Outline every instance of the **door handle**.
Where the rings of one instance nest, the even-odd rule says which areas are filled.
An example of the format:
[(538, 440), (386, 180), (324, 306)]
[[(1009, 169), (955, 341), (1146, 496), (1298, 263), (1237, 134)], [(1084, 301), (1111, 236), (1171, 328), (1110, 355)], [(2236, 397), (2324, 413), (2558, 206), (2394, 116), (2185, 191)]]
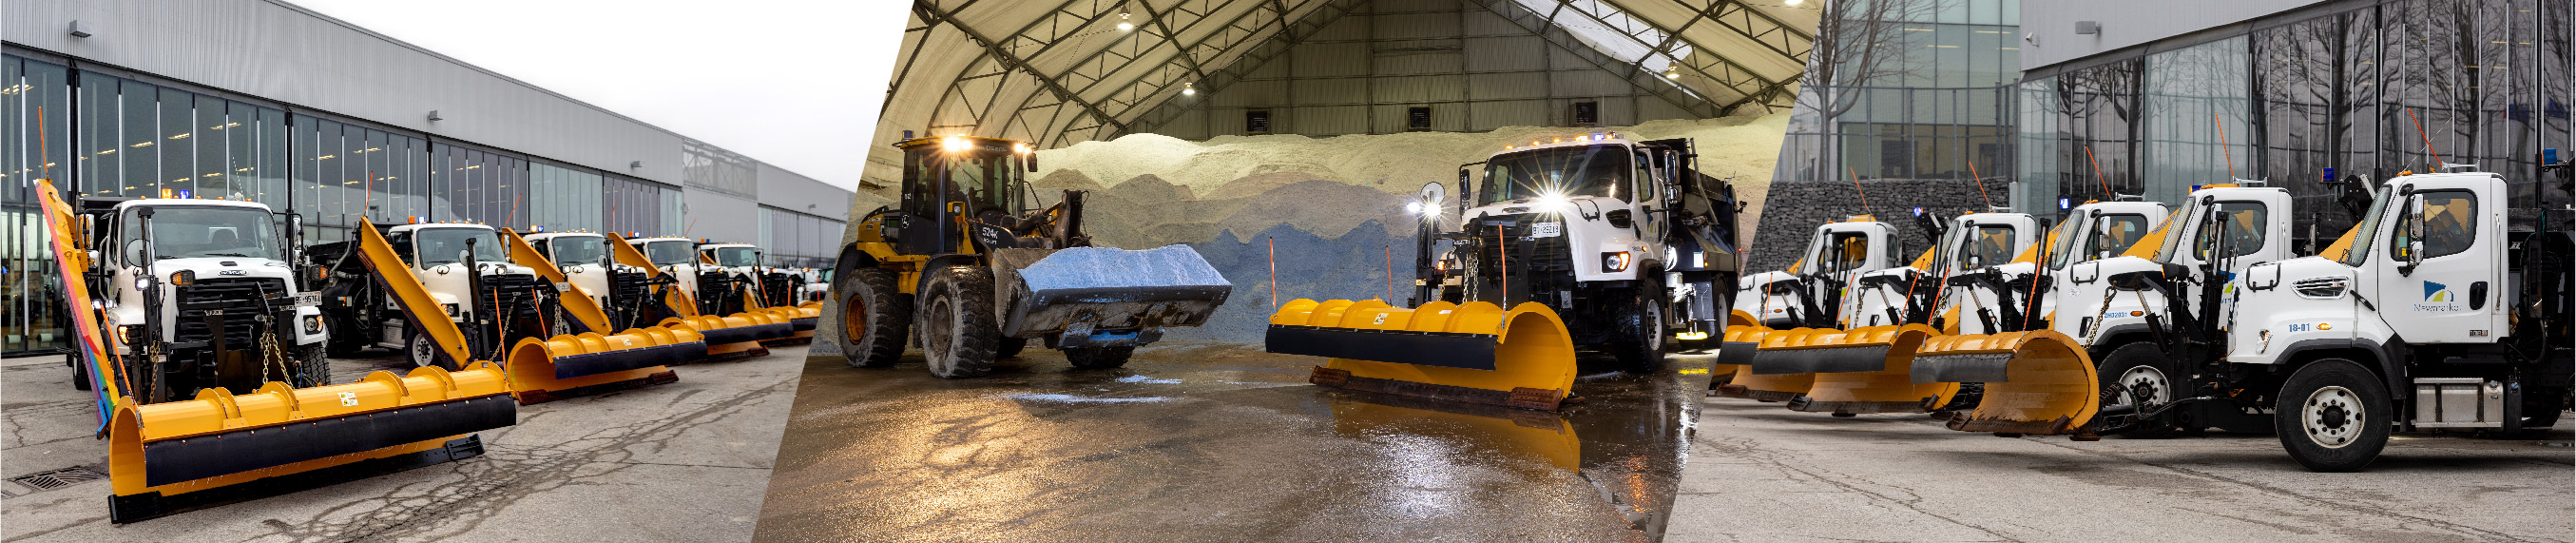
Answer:
[(2470, 305), (2472, 310), (2482, 310), (2486, 299), (2486, 295), (2488, 288), (2488, 283), (2484, 281), (2480, 281), (2472, 284), (2469, 289)]

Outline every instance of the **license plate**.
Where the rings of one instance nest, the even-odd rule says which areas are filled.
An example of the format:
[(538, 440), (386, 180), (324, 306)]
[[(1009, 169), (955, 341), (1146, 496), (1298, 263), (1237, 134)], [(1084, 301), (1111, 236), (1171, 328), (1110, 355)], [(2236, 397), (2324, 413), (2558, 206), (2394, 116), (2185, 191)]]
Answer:
[(295, 294), (293, 300), (293, 305), (297, 307), (303, 307), (318, 306), (320, 303), (320, 297), (318, 292), (303, 292)]
[(558, 282), (553, 284), (554, 288), (556, 288), (559, 293), (564, 292), (568, 292), (573, 288), (568, 282)]
[(1562, 222), (1541, 222), (1533, 224), (1531, 231), (1531, 237), (1538, 238), (1556, 237), (1562, 235)]

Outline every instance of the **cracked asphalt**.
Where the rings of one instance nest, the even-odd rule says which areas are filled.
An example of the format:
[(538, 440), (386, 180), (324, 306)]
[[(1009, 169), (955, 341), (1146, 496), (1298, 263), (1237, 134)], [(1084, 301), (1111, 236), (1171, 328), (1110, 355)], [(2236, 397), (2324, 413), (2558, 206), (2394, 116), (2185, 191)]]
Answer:
[[(481, 433), (487, 453), (479, 457), (123, 525), (107, 523), (108, 482), (99, 480), (43, 491), (16, 483), (0, 483), (10, 496), (0, 502), (0, 541), (238, 541), (251, 542), (484, 540), (661, 541), (739, 541), (751, 538), (807, 347), (776, 347), (768, 357), (680, 366), (676, 383), (518, 407), (518, 425)], [(0, 440), (0, 476), (10, 477), (74, 466), (99, 466), (105, 462), (105, 443), (92, 437), (96, 422), (85, 392), (72, 390), (59, 355), (1, 361)], [(406, 361), (390, 357), (334, 360), (333, 383), (351, 382), (376, 369), (408, 371)]]
[(2398, 434), (2382, 457), (2361, 473), (2311, 473), (2290, 459), (2272, 434), (2218, 434), (2160, 439), (2109, 437), (2094, 443), (2071, 442), (2063, 436), (2010, 438), (1949, 430), (1925, 415), (1863, 415), (1849, 419), (1786, 411), (1780, 404), (1713, 398), (1704, 402), (1688, 468), (1684, 473), (1666, 541), (2063, 541), (2122, 539), (2204, 542), (2322, 540), (2383, 541), (2567, 541), (2576, 537), (2576, 453), (2569, 448), (2572, 416), (2547, 433), (2513, 438), (2465, 438), (2452, 434)]

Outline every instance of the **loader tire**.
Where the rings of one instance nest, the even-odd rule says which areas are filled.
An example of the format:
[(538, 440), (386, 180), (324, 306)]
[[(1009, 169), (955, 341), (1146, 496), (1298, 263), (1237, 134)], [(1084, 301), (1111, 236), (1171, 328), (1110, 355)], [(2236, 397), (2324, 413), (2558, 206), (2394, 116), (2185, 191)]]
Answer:
[[(2176, 376), (2186, 375), (2156, 344), (2140, 342), (2119, 346), (2103, 356), (2097, 367), (2100, 390), (2127, 392), (2103, 399), (2104, 408), (2136, 402), (2146, 404), (2133, 407), (2141, 411), (2174, 401), (2177, 384)], [(2150, 420), (2139, 418), (2136, 428), (2122, 435), (2145, 438), (2168, 437), (2179, 428), (2165, 420)]]
[(330, 367), (325, 343), (292, 348), (294, 355), (289, 384), (296, 388), (307, 388), (328, 384), (330, 377)]
[(993, 311), (993, 282), (989, 269), (973, 266), (956, 266), (936, 271), (920, 297), (919, 323), (920, 339), (929, 371), (942, 378), (967, 378), (983, 376), (991, 371), (1000, 337)]
[(1028, 338), (1012, 337), (1005, 337), (1000, 339), (995, 352), (995, 359), (1002, 359), (1015, 358), (1024, 350), (1028, 343)]
[(884, 367), (894, 365), (899, 359), (911, 334), (912, 309), (897, 288), (895, 272), (879, 268), (861, 268), (840, 279), (842, 285), (834, 291), (841, 297), (842, 327), (839, 346), (847, 364), (852, 367)]
[(1641, 273), (1633, 292), (1615, 309), (1614, 318), (1617, 329), (1609, 347), (1621, 368), (1633, 371), (1650, 371), (1660, 364), (1667, 332), (1663, 327), (1664, 297), (1659, 273)]
[(2368, 465), (2379, 455), (2389, 439), (2394, 412), (2384, 383), (2370, 370), (2354, 362), (2338, 358), (2326, 358), (2301, 367), (2288, 377), (2277, 400), (2275, 426), (2280, 440), (2293, 459), (2314, 472), (2354, 472)]
[(1062, 350), (1070, 363), (1077, 369), (1104, 369), (1121, 367), (1132, 357), (1135, 346), (1120, 346), (1118, 347), (1091, 347), (1067, 349)]

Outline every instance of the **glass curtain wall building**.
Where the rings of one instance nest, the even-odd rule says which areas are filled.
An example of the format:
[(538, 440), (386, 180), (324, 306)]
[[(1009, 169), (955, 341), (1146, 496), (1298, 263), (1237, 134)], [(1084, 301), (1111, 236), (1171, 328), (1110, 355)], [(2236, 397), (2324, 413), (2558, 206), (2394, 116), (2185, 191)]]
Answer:
[(1844, 18), (1818, 37), (1813, 63), (1834, 62), (1833, 75), (1821, 77), (1824, 66), (1812, 65), (1799, 93), (1773, 182), (1846, 182), (1852, 179), (1994, 179), (2012, 176), (2013, 83), (2019, 74), (2017, 30), (2020, 0), (1880, 0), (1851, 2), (1852, 7), (1827, 10)]
[(2016, 205), (2035, 213), (2055, 206), (2058, 199), (2082, 202), (2116, 192), (2173, 203), (2197, 185), (2240, 179), (2264, 180), (2294, 194), (2294, 230), (2300, 251), (2312, 255), (2351, 227), (2358, 211), (2344, 201), (2345, 182), (2386, 179), (2399, 173), (2432, 171), (2443, 163), (2472, 164), (2516, 182), (2517, 208), (2544, 196), (2557, 203), (2567, 197), (2535, 184), (2542, 149), (2570, 149), (2571, 5), (2560, 0), (2395, 0), (2319, 3), (2234, 26), (2032, 70), (2019, 85), (2021, 184), (2016, 187)]
[[(310, 244), (349, 240), (359, 222), (468, 221), (512, 228), (608, 230), (654, 236), (689, 236), (684, 187), (507, 149), (454, 139), (17, 47), (13, 44), (0, 59), (0, 236), (9, 240), (0, 251), (0, 355), (57, 351), (65, 340), (58, 288), (32, 181), (40, 178), (88, 197), (216, 197), (259, 202), (303, 215)], [(775, 264), (826, 267), (836, 255), (842, 220), (763, 207), (759, 233)], [(728, 154), (739, 165), (722, 178), (748, 198), (756, 198), (749, 159)], [(692, 141), (695, 153), (724, 152)]]

